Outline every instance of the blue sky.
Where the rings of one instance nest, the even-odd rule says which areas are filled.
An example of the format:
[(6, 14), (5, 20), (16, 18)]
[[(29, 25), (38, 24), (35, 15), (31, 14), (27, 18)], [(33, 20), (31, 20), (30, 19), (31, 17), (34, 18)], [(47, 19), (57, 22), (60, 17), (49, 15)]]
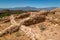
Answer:
[(28, 6), (40, 8), (49, 7), (60, 7), (60, 0), (0, 0), (0, 8), (10, 8), (19, 7), (23, 7)]

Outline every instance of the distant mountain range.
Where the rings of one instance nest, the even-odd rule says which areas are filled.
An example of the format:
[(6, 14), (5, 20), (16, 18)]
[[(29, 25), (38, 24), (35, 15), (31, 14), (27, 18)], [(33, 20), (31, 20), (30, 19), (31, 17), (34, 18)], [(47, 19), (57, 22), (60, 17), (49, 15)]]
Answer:
[(6, 9), (11, 10), (44, 10), (42, 9), (46, 10), (49, 10), (54, 9), (59, 7), (51, 7), (45, 8), (41, 8), (29, 7), (16, 7), (14, 8), (0, 8), (0, 10)]

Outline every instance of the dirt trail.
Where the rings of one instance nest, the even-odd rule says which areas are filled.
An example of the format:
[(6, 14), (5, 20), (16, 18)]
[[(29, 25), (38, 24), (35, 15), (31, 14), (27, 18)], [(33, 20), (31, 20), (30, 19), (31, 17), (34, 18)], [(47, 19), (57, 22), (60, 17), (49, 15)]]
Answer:
[[(39, 40), (40, 38), (39, 38), (39, 35), (40, 33), (29, 27), (24, 26), (21, 24), (22, 22), (26, 21), (26, 20), (29, 21), (29, 19), (31, 19), (31, 18), (33, 19), (32, 17), (28, 17), (28, 18), (24, 19), (18, 23), (14, 19), (13, 15), (12, 14), (10, 20), (11, 20), (11, 26), (10, 26), (7, 28), (5, 29), (0, 32), (0, 36), (3, 36), (4, 34), (10, 33), (11, 34), (13, 32), (17, 30), (19, 30), (19, 27), (21, 31), (23, 31), (27, 35), (27, 37), (31, 38), (32, 40), (37, 40), (37, 39)], [(34, 16), (33, 16), (34, 17)]]
[[(23, 14), (17, 17), (17, 19), (21, 19), (21, 20), (19, 20), (17, 23), (16, 18), (14, 17), (14, 15), (11, 15), (11, 17), (10, 17), (10, 23), (12, 24), (5, 29), (1, 31), (0, 31), (0, 36), (3, 36), (8, 34), (14, 34), (14, 32), (20, 31), (19, 32), (21, 31), (24, 32), (22, 34), (24, 33), (24, 35), (23, 36), (25, 35), (29, 39), (30, 38), (30, 40), (60, 40), (60, 21), (59, 20), (60, 20), (60, 18), (59, 18), (60, 15), (58, 16), (58, 14), (55, 14), (55, 12), (54, 13), (53, 12), (49, 12), (49, 11), (47, 12), (47, 11), (44, 11), (42, 12), (42, 11), (41, 12), (35, 12), (35, 15), (33, 11), (31, 14), (27, 14), (27, 17), (26, 14)], [(15, 39), (20, 38), (21, 37), (21, 40), (25, 40), (25, 39), (23, 39), (23, 37), (20, 36), (20, 37), (16, 37), (14, 35)], [(51, 14), (48, 14), (48, 13), (51, 13)], [(13, 40), (13, 38), (11, 40)], [(21, 17), (23, 17), (21, 18)], [(57, 12), (56, 13), (57, 13)], [(11, 36), (11, 35), (10, 36)], [(20, 39), (19, 40), (20, 40)], [(26, 40), (27, 40), (27, 39)]]

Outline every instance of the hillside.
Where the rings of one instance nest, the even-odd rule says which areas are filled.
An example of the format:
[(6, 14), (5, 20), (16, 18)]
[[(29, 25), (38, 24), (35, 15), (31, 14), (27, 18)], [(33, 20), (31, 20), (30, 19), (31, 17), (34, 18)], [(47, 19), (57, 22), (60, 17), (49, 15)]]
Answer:
[(21, 10), (25, 11), (34, 10), (38, 10), (36, 11), (40, 10), (44, 10), (42, 9), (47, 10), (51, 10), (59, 7), (51, 7), (43, 8), (39, 8), (27, 6), (25, 7), (20, 7), (8, 8), (0, 8), (0, 10), (8, 9), (9, 10)]
[(57, 9), (47, 10), (41, 10), (37, 12), (28, 12), (21, 14), (13, 14), (9, 16), (6, 16), (0, 19), (0, 40), (60, 40), (60, 8), (55, 8)]

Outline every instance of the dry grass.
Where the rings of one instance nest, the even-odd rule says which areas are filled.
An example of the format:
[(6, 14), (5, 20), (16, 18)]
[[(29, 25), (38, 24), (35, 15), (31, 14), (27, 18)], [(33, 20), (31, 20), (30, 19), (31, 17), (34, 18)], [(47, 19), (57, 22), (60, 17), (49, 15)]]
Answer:
[(41, 31), (45, 31), (47, 27), (45, 26), (47, 25), (42, 24), (40, 25), (39, 26), (39, 27)]
[[(32, 30), (31, 32), (36, 36), (34, 38), (35, 38), (35, 40), (50, 40), (51, 39), (51, 40), (60, 40), (60, 16), (59, 13), (55, 11), (53, 11), (49, 13), (53, 13), (53, 14), (48, 14), (49, 12), (44, 12), (49, 15), (45, 15), (43, 11), (43, 14), (42, 14), (38, 16), (38, 15), (36, 15), (35, 16), (33, 15), (32, 14), (31, 15), (27, 13), (27, 14), (21, 14), (22, 15), (16, 16), (15, 20), (17, 22), (18, 21), (18, 22), (24, 19), (29, 17), (30, 19), (29, 20), (25, 20), (23, 23), (24, 25), (28, 25), (28, 26), (25, 26), (26, 29), (24, 29), (24, 31), (27, 30), (26, 32), (29, 33), (29, 31), (28, 30), (31, 28)], [(23, 31), (21, 32), (21, 30), (15, 32), (11, 34), (6, 34), (6, 35), (4, 35), (4, 36), (0, 37), (0, 40), (32, 40), (30, 37), (27, 36)], [(11, 25), (11, 24), (10, 22), (6, 22), (5, 23), (3, 22), (3, 23), (0, 23), (0, 31), (3, 30)], [(40, 14), (40, 12), (36, 12), (36, 14)], [(36, 38), (36, 37), (39, 34), (39, 37)], [(41, 15), (44, 15), (44, 16), (41, 16)], [(30, 17), (33, 16), (33, 17)], [(32, 27), (32, 26), (34, 26)], [(41, 12), (42, 13), (42, 12)], [(55, 13), (54, 12), (55, 12)], [(57, 13), (58, 13), (58, 14)], [(28, 29), (29, 28), (29, 29)], [(30, 35), (30, 34), (29, 34)], [(38, 39), (39, 38), (39, 39)]]

